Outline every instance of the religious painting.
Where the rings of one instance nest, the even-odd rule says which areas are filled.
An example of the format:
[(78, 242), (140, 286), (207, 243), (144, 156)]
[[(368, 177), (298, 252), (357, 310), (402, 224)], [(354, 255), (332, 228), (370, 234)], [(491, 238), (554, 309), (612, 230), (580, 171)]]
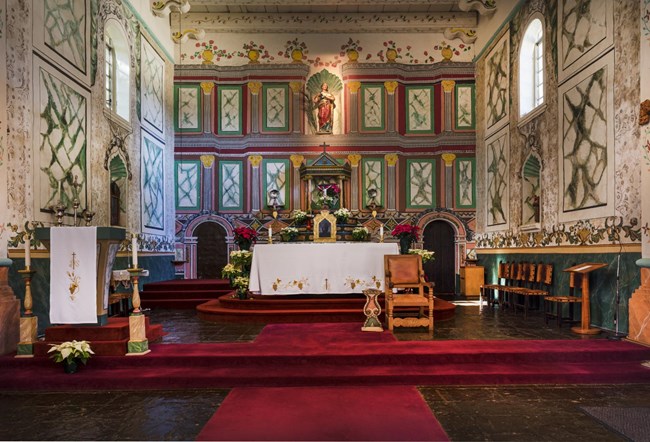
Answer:
[(217, 119), (218, 123), (218, 133), (221, 135), (241, 135), (243, 130), (242, 105), (242, 88), (239, 86), (218, 86), (218, 115)]
[(243, 165), (241, 161), (220, 161), (219, 166), (219, 211), (243, 211)]
[(558, 44), (559, 48), (558, 61), (558, 77), (560, 84), (604, 53), (613, 47), (614, 39), (614, 16), (613, 9), (614, 1), (592, 0), (559, 0), (558, 9)]
[(364, 158), (362, 161), (362, 168), (363, 198), (364, 206), (369, 207), (375, 206), (378, 207), (383, 207), (384, 203), (384, 160), (379, 158)]
[(164, 200), (165, 196), (164, 189), (165, 182), (164, 177), (164, 146), (157, 139), (143, 129), (141, 141), (141, 189), (142, 219), (143, 232), (154, 233), (160, 233), (159, 231), (164, 230)]
[(381, 132), (385, 131), (385, 88), (383, 84), (362, 84), (360, 89), (361, 107), (361, 132)]
[(91, 85), (91, 57), (89, 53), (91, 46), (91, 15), (90, 0), (44, 1), (33, 1), (33, 43), (36, 50), (87, 86)]
[(420, 159), (416, 160), (407, 159), (406, 194), (406, 208), (431, 208), (435, 207), (435, 160), (428, 160)]
[(88, 207), (87, 188), (90, 156), (87, 152), (89, 142), (90, 112), (89, 108), (90, 92), (50, 65), (39, 57), (33, 57), (33, 103), (34, 129), (33, 133), (34, 183), (34, 213), (37, 221), (51, 222), (52, 207), (61, 201), (71, 214), (73, 201), (77, 198), (82, 208)]
[(560, 222), (614, 215), (614, 103), (613, 98), (614, 76), (614, 53), (610, 52), (576, 75), (559, 87), (559, 113), (558, 118), (560, 154), (558, 158), (560, 175)]
[(288, 84), (268, 84), (264, 83), (262, 90), (263, 128), (263, 132), (289, 132), (289, 96), (290, 96)]
[(200, 85), (196, 84), (174, 84), (174, 128), (177, 133), (198, 133), (202, 132), (201, 91)]
[(455, 87), (455, 130), (475, 130), (476, 125), (475, 118), (475, 84), (459, 84), (457, 83)]
[(485, 65), (485, 69), (486, 137), (494, 133), (507, 124), (509, 112), (509, 55), (510, 49), (509, 42), (510, 34), (508, 30), (495, 45), (486, 58)]
[(314, 242), (335, 242), (336, 240), (337, 227), (336, 222), (337, 222), (336, 217), (327, 210), (321, 210), (321, 212), (314, 217), (313, 228), (313, 238)]
[(164, 133), (164, 75), (165, 65), (163, 60), (148, 41), (142, 35), (141, 40), (141, 111), (143, 126), (145, 126), (154, 133), (162, 137)]
[(406, 125), (406, 134), (434, 134), (434, 93), (433, 86), (406, 86), (405, 90), (406, 96), (406, 108), (407, 112)]
[(289, 184), (290, 168), (288, 160), (263, 160), (263, 176), (264, 190), (268, 207), (282, 207), (287, 206), (290, 188)]
[(456, 208), (463, 209), (472, 209), (476, 207), (476, 158), (457, 158), (455, 162), (456, 172)]
[(184, 160), (182, 161), (175, 161), (175, 205), (177, 210), (182, 211), (196, 211), (200, 209), (200, 194), (201, 186), (200, 182), (201, 172), (201, 162), (197, 160)]
[(317, 134), (333, 134), (336, 123), (335, 118), (340, 114), (337, 110), (337, 97), (343, 86), (341, 80), (335, 75), (324, 69), (309, 78), (306, 85), (309, 101), (306, 106), (308, 121), (313, 132)]
[(487, 225), (486, 230), (504, 230), (508, 228), (509, 214), (509, 131), (507, 126), (486, 141), (486, 152), (487, 204)]

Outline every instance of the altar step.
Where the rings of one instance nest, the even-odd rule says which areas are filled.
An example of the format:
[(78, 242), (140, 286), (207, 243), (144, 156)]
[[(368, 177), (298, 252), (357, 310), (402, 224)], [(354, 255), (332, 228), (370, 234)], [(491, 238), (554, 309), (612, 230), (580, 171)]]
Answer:
[[(245, 300), (241, 300), (230, 294), (197, 306), (198, 316), (203, 320), (215, 322), (243, 322), (276, 323), (327, 322), (362, 322), (366, 319), (363, 311), (365, 296), (348, 295), (344, 297), (320, 297), (316, 295), (310, 298), (305, 297), (279, 296), (260, 296)], [(434, 305), (434, 320), (441, 320), (448, 319), (454, 316), (455, 305), (444, 300), (436, 298)], [(384, 305), (382, 296), (379, 304)], [(380, 319), (384, 320), (383, 311)]]
[(187, 309), (194, 308), (199, 305), (229, 293), (233, 290), (228, 280), (222, 279), (198, 279), (194, 280), (173, 280), (144, 284), (143, 289), (140, 293), (142, 308)]
[[(129, 337), (129, 318), (110, 317), (106, 326), (62, 325), (48, 327), (45, 331), (45, 340), (36, 342), (33, 347), (35, 356), (47, 356), (51, 344), (58, 344), (62, 342), (75, 340), (79, 341), (84, 340), (89, 341), (92, 349), (96, 355), (105, 356), (122, 356), (126, 354)], [(150, 324), (149, 318), (145, 316), (146, 335), (149, 343), (159, 341), (165, 334), (160, 324)]]

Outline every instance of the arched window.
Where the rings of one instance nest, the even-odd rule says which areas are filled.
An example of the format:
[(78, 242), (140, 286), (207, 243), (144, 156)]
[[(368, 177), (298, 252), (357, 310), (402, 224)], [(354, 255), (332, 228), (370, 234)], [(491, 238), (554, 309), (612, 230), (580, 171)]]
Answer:
[(534, 18), (529, 24), (525, 31), (521, 46), (519, 58), (519, 79), (520, 117), (524, 117), (532, 111), (541, 106), (544, 102), (544, 30), (542, 21), (538, 18)]
[(105, 101), (106, 107), (111, 113), (119, 116), (126, 121), (130, 122), (130, 57), (129, 46), (122, 27), (115, 19), (110, 19), (106, 21), (104, 42), (105, 44)]

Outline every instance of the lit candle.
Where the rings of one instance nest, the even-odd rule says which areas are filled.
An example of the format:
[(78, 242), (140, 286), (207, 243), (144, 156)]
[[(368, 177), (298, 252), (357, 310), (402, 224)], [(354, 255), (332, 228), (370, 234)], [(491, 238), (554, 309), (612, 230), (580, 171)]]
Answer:
[(30, 235), (26, 235), (25, 240), (25, 268), (30, 268), (31, 264), (31, 239)]
[(272, 237), (272, 227), (269, 227), (268, 232), (269, 241), (271, 241)]
[(384, 228), (382, 224), (380, 227), (380, 237), (383, 241), (384, 233)]
[(138, 248), (137, 235), (133, 233), (132, 238), (132, 253), (133, 269), (138, 268)]

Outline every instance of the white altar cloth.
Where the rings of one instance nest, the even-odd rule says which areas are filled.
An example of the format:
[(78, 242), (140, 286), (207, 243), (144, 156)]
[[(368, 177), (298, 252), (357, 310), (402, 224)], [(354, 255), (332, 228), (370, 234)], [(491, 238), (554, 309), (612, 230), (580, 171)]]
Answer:
[(252, 293), (266, 295), (321, 294), (360, 293), (367, 288), (383, 289), (384, 275), (384, 254), (399, 254), (398, 243), (302, 243), (294, 244), (282, 243), (280, 244), (259, 244), (254, 247), (249, 289)]

